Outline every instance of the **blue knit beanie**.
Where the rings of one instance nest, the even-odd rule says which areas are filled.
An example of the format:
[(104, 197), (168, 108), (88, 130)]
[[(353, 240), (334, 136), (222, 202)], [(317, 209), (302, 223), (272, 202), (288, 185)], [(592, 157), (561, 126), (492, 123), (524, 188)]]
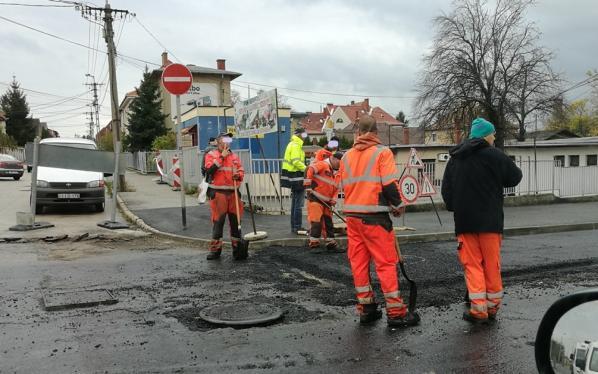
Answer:
[(493, 124), (486, 120), (482, 118), (477, 118), (471, 122), (471, 129), (469, 139), (479, 138), (483, 138), (491, 134), (495, 133), (495, 128)]

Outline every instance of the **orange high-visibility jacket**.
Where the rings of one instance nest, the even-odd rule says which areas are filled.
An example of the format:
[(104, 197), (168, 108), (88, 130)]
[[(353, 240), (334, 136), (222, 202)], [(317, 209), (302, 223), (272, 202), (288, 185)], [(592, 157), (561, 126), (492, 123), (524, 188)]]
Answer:
[(329, 150), (325, 148), (322, 148), (315, 153), (315, 161), (313, 162), (322, 161), (328, 158), (332, 155), (332, 152)]
[(218, 148), (207, 153), (205, 160), (205, 168), (209, 172), (214, 169), (209, 187), (216, 190), (234, 190), (233, 177), (235, 173), (239, 175), (240, 179), (236, 181), (237, 187), (241, 184), (244, 176), (244, 170), (241, 162), (238, 156), (231, 151), (226, 157), (223, 157)]
[(382, 146), (379, 139), (375, 134), (367, 133), (357, 138), (352, 149), (346, 152), (341, 162), (339, 171), (341, 183), (345, 196), (343, 211), (347, 214), (363, 214), (389, 212), (392, 208), (397, 209), (401, 203), (398, 180), (399, 177), (392, 152), (388, 147)]
[(311, 188), (313, 194), (319, 199), (326, 203), (329, 203), (335, 199), (338, 191), (338, 179), (328, 161), (324, 160), (325, 161), (317, 161), (309, 165), (304, 183), (305, 188)]

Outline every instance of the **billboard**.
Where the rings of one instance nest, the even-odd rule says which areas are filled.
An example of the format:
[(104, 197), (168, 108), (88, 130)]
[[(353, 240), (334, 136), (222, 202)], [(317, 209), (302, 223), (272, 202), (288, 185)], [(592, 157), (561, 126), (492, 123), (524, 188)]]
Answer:
[[(200, 83), (194, 82), (188, 92), (180, 96), (181, 108), (181, 113), (184, 113), (195, 107), (195, 103), (187, 104), (190, 102), (197, 102), (197, 106), (218, 106), (218, 85), (211, 83)], [(171, 116), (173, 120), (176, 115), (176, 96), (171, 94)]]
[(278, 131), (278, 118), (276, 89), (262, 93), (255, 97), (239, 102), (235, 105), (235, 125), (237, 129), (236, 133), (238, 137), (250, 137)]

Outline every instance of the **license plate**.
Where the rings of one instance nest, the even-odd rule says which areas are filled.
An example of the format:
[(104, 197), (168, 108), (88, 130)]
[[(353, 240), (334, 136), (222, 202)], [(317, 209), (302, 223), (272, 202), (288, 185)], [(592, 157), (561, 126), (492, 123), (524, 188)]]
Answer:
[(80, 194), (76, 193), (69, 193), (65, 194), (58, 194), (58, 198), (61, 199), (78, 199), (80, 198)]

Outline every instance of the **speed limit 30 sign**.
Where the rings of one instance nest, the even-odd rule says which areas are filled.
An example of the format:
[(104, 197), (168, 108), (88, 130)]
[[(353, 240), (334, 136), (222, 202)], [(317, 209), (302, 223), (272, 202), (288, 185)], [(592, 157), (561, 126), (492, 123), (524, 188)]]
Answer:
[(419, 183), (416, 178), (410, 175), (404, 175), (399, 182), (401, 198), (405, 204), (414, 204), (420, 194), (420, 187)]

